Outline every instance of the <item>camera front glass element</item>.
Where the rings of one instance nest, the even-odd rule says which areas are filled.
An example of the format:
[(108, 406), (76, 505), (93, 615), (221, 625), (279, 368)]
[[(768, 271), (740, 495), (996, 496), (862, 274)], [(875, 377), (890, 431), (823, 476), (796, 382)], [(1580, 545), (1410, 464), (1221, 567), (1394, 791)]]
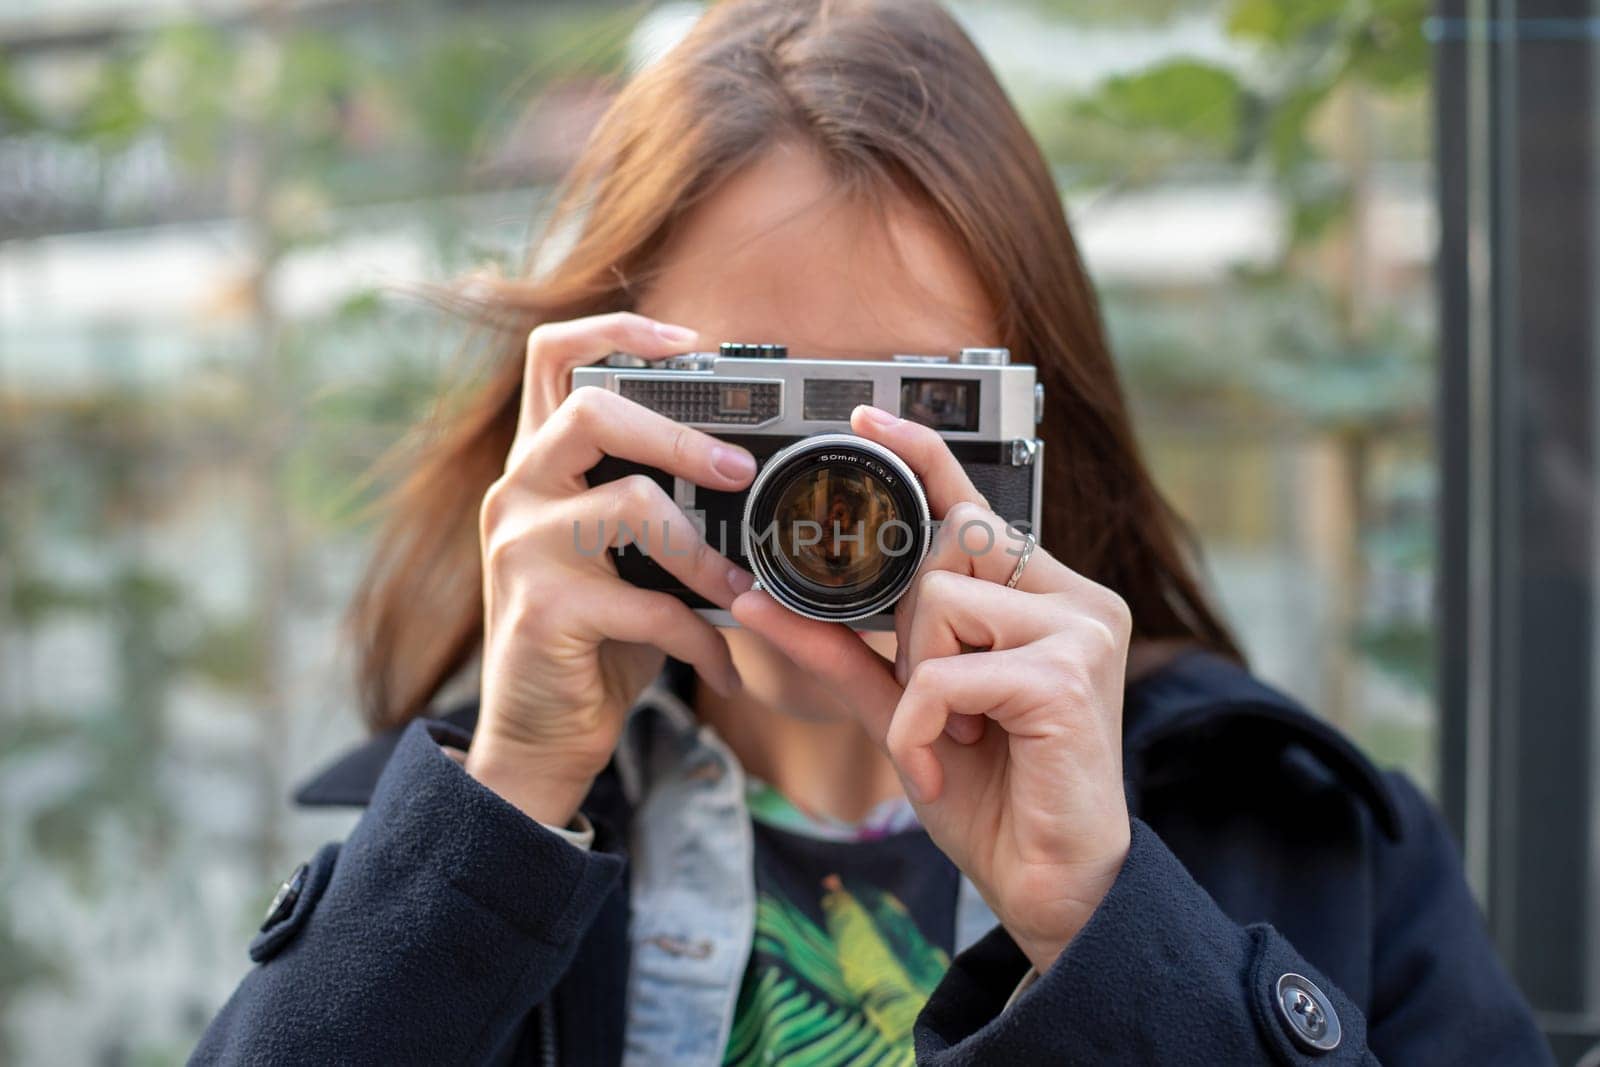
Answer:
[(890, 556), (909, 552), (911, 537), (894, 499), (882, 483), (859, 466), (847, 467), (818, 464), (792, 476), (779, 492), (775, 510), (780, 549), (774, 556), (788, 577), (816, 592), (859, 592), (877, 579)]
[(770, 595), (792, 610), (816, 618), (847, 622), (886, 610), (904, 592), (926, 552), (927, 507), (914, 475), (891, 451), (849, 434), (826, 434), (800, 442), (772, 458), (752, 486), (747, 509), (750, 562)]

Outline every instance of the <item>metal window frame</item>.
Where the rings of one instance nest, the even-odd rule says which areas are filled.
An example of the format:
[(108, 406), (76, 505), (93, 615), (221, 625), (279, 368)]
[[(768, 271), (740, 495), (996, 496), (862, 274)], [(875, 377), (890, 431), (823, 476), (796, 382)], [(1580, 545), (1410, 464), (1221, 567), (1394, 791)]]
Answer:
[(1438, 268), (1440, 325), (1438, 446), (1441, 460), (1440, 588), (1441, 801), (1462, 845), (1466, 869), (1507, 965), (1531, 1001), (1562, 1063), (1600, 1063), (1600, 731), (1596, 729), (1600, 553), (1595, 506), (1600, 433), (1600, 227), (1600, 11), (1576, 18), (1571, 0), (1439, 0), (1433, 20), (1440, 239)]

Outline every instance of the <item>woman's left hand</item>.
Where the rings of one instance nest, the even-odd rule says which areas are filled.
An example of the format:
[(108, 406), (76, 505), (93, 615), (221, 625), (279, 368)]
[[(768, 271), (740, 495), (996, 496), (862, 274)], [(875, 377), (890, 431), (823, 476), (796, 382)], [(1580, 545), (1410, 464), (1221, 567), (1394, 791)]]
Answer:
[(922, 479), (934, 518), (944, 520), (915, 583), (896, 608), (897, 662), (891, 666), (845, 625), (816, 622), (787, 611), (759, 590), (734, 601), (733, 615), (819, 677), (847, 704), (892, 761), (922, 822), (935, 842), (971, 880), (1036, 969), (1045, 971), (1091, 915), (1115, 880), (1129, 849), (1130, 827), (1122, 780), (1121, 719), (1131, 616), (1122, 598), (1035, 548), (1014, 589), (1004, 585), (1015, 571), (1023, 544), (987, 506), (936, 431), (864, 406), (854, 413), (852, 429), (898, 453)]

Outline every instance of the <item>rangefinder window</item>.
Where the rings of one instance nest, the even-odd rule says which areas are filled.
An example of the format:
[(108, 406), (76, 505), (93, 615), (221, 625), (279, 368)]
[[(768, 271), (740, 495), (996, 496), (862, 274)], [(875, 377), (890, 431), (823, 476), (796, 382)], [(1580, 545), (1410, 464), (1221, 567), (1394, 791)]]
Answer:
[(906, 378), (901, 381), (901, 416), (940, 431), (977, 431), (979, 424), (979, 383), (974, 380), (939, 378)]
[(848, 421), (854, 406), (873, 403), (873, 383), (869, 380), (856, 380), (832, 378), (809, 378), (804, 382), (803, 401), (803, 417), (808, 420), (827, 421)]

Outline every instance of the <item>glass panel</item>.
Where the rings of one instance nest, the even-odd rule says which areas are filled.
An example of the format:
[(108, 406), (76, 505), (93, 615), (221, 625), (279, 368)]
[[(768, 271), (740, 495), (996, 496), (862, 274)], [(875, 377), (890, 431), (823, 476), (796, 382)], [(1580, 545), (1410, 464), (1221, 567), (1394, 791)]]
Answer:
[(1600, 66), (1594, 3), (1444, 4), (1428, 29), (1439, 45), (1439, 141), (1443, 226), (1440, 269), (1443, 318), (1444, 478), (1441, 644), (1444, 770), (1442, 796), (1463, 841), (1468, 874), (1484, 902), (1501, 952), (1554, 1042), (1559, 1062), (1595, 1063), (1600, 1054), (1600, 826), (1600, 705), (1596, 699), (1596, 379), (1600, 342), (1595, 297), (1600, 287)]

